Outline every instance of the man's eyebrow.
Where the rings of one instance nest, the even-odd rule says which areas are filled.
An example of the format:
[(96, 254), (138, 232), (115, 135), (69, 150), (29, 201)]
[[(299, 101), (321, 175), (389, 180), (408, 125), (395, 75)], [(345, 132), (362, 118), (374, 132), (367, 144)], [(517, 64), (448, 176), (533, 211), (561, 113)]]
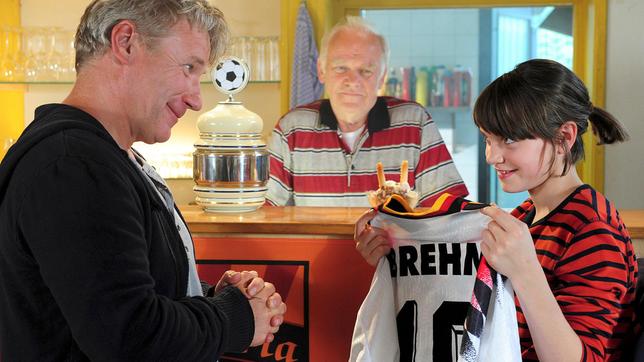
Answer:
[(206, 64), (206, 62), (201, 58), (197, 56), (190, 56), (189, 59), (191, 63), (197, 63), (198, 65), (205, 66)]

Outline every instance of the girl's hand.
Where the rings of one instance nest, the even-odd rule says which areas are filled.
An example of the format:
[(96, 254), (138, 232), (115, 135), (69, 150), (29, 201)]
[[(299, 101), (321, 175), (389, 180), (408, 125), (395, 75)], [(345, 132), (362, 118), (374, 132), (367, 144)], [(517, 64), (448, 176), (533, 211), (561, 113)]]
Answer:
[(541, 267), (536, 256), (533, 240), (527, 225), (508, 213), (495, 206), (489, 206), (480, 211), (492, 219), (482, 234), (481, 250), (490, 265), (497, 271), (513, 280), (529, 275), (531, 271), (541, 270)]
[(377, 214), (376, 210), (371, 209), (363, 214), (356, 223), (354, 230), (354, 240), (356, 244), (356, 249), (367, 262), (372, 266), (376, 266), (381, 258), (389, 253), (391, 249), (390, 243), (386, 233), (382, 229), (370, 226), (369, 223)]

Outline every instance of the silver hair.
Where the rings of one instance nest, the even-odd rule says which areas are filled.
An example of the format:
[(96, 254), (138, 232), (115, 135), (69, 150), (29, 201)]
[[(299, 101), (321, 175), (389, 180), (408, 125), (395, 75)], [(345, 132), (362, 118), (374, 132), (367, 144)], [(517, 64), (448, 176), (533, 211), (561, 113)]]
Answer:
[(111, 40), (111, 32), (114, 26), (123, 20), (129, 20), (133, 22), (147, 47), (152, 49), (159, 39), (167, 35), (171, 27), (181, 20), (186, 19), (191, 26), (207, 32), (209, 36), (210, 46), (209, 63), (213, 64), (217, 58), (222, 55), (228, 43), (229, 33), (228, 27), (221, 11), (209, 4), (207, 0), (94, 0), (87, 7), (82, 17), (75, 36), (75, 45), (76, 55), (75, 64), (77, 72), (90, 58), (102, 55), (109, 48)]
[(324, 35), (321, 42), (320, 53), (319, 57), (322, 67), (325, 68), (327, 59), (328, 47), (330, 42), (339, 32), (346, 31), (365, 34), (373, 36), (377, 39), (382, 51), (381, 56), (381, 73), (386, 70), (389, 54), (389, 49), (385, 38), (380, 34), (369, 24), (362, 18), (357, 16), (348, 16), (344, 21), (337, 24)]

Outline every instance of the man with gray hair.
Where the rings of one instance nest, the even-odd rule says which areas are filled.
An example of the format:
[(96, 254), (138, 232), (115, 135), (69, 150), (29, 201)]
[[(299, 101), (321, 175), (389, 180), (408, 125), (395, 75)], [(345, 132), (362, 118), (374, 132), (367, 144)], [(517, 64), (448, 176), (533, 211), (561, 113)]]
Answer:
[(275, 205), (322, 206), (370, 206), (365, 192), (377, 189), (376, 163), (383, 162), (385, 172), (391, 178), (399, 173), (401, 161), (409, 160), (409, 184), (419, 194), (419, 206), (428, 206), (442, 193), (447, 192), (461, 196), (467, 195), (467, 191), (436, 126), (425, 109), (419, 104), (389, 97), (379, 97), (378, 93), (385, 79), (387, 64), (388, 48), (384, 38), (358, 17), (349, 17), (346, 22), (336, 25), (323, 37), (318, 65), (318, 75), (329, 97), (294, 109), (282, 117), (274, 129), (270, 142), (270, 177), (267, 196), (268, 203)]
[(130, 360), (215, 361), (222, 352), (238, 352), (271, 341), (282, 322), (286, 307), (273, 285), (264, 281), (254, 272), (227, 272), (215, 287), (203, 286), (197, 276), (192, 239), (164, 181), (131, 147), (136, 140), (151, 143), (166, 141), (179, 118), (189, 109), (198, 111), (202, 106), (199, 78), (221, 53), (227, 38), (227, 27), (221, 12), (203, 0), (95, 0), (86, 8), (76, 35), (76, 83), (63, 103), (39, 106), (33, 120), (0, 164), (0, 360)]

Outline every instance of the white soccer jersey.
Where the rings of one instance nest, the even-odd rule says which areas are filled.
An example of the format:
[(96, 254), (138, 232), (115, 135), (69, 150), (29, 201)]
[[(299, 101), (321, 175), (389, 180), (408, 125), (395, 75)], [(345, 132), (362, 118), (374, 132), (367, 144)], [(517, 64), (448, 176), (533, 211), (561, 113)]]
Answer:
[(422, 213), (400, 212), (391, 209), (392, 201), (388, 202), (371, 222), (373, 226), (387, 230), (394, 245), (391, 253), (379, 262), (369, 291), (358, 313), (352, 341), (350, 361), (457, 361), (460, 342), (480, 259), (479, 243), (481, 233), (489, 221), (488, 217), (475, 210), (485, 205), (471, 203), (459, 198), (446, 194), (439, 198), (432, 208)]

